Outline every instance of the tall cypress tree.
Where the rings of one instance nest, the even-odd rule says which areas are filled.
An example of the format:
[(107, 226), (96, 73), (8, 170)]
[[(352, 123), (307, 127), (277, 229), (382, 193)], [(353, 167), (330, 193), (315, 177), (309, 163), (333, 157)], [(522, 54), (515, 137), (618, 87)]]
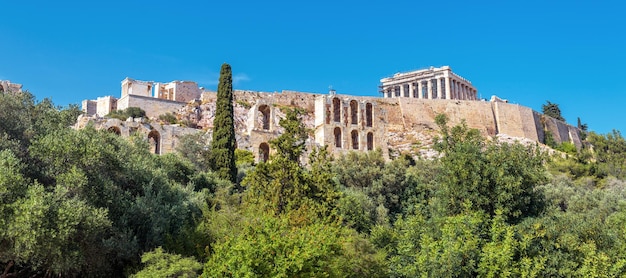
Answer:
[(213, 136), (211, 146), (211, 167), (216, 172), (219, 177), (236, 183), (237, 171), (235, 163), (235, 142), (234, 117), (232, 86), (232, 72), (229, 64), (224, 63), (221, 68), (217, 94), (216, 108), (216, 112), (214, 120), (214, 125)]

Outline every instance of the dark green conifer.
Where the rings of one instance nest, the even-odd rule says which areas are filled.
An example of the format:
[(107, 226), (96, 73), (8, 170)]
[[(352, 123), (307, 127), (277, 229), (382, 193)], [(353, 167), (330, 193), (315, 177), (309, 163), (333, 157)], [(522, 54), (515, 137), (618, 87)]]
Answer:
[(211, 145), (211, 163), (212, 169), (216, 172), (218, 176), (226, 180), (236, 183), (237, 171), (234, 152), (236, 147), (235, 136), (232, 85), (232, 72), (229, 64), (224, 63), (221, 68), (217, 93), (216, 110), (214, 121), (213, 139)]

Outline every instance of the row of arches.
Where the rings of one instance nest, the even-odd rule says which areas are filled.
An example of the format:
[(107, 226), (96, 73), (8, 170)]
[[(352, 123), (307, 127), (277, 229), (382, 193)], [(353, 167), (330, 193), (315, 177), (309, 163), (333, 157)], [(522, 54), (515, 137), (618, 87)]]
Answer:
[[(354, 150), (360, 150), (360, 145), (359, 132), (356, 130), (352, 130), (350, 133), (350, 143), (349, 147)], [(343, 144), (343, 140), (342, 132), (341, 128), (335, 127), (333, 132), (334, 136), (334, 146), (339, 149), (344, 148)], [(366, 150), (373, 150), (374, 146), (374, 137), (372, 132), (368, 132), (365, 139), (366, 139), (365, 145)]]
[[(150, 145), (150, 151), (156, 154), (160, 154), (161, 152), (161, 136), (159, 132), (153, 129), (148, 133), (148, 134), (147, 138)], [(121, 129), (117, 126), (112, 126), (107, 129), (107, 131), (115, 134), (119, 136), (121, 136)]]
[[(349, 123), (353, 125), (358, 125), (359, 107), (358, 102), (355, 100), (351, 100), (349, 104)], [(332, 99), (332, 107), (333, 121), (337, 123), (341, 122), (341, 100), (336, 97)], [(373, 113), (373, 108), (371, 103), (365, 103), (365, 127), (372, 127), (373, 118), (372, 111)], [(327, 121), (327, 125), (331, 123)]]

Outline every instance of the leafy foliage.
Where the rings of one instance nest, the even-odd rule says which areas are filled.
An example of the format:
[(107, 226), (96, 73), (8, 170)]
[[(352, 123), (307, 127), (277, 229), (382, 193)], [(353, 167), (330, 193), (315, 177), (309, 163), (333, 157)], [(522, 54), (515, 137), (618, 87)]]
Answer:
[(280, 120), (280, 124), (286, 131), (277, 138), (270, 141), (271, 146), (276, 149), (276, 154), (266, 163), (259, 163), (255, 169), (246, 176), (242, 183), (247, 189), (246, 196), (249, 203), (258, 205), (262, 208), (278, 215), (290, 211), (295, 211), (301, 208), (307, 210), (311, 208), (325, 216), (329, 216), (332, 212), (338, 194), (331, 176), (327, 176), (329, 168), (326, 164), (329, 159), (325, 150), (317, 151), (312, 154), (311, 159), (312, 171), (307, 171), (301, 167), (300, 158), (304, 149), (304, 143), (307, 135), (306, 130), (299, 119), (300, 111), (287, 109), (285, 118)]
[(110, 112), (106, 117), (119, 119), (124, 121), (129, 118), (142, 118), (146, 117), (146, 112), (142, 109), (138, 107), (129, 107), (123, 110), (115, 110)]
[(561, 114), (561, 111), (558, 105), (549, 101), (545, 101), (547, 103), (542, 105), (542, 113), (553, 118), (561, 121), (565, 121)]
[(384, 272), (382, 261), (376, 256), (371, 246), (357, 235), (337, 226), (322, 224), (315, 224), (305, 225), (297, 228), (290, 225), (288, 218), (260, 215), (251, 219), (244, 225), (243, 230), (239, 235), (228, 239), (215, 247), (215, 252), (205, 266), (203, 277), (383, 277)]
[(136, 278), (165, 277), (197, 277), (203, 266), (192, 258), (185, 258), (176, 254), (170, 254), (166, 252), (160, 247), (159, 247), (154, 250), (143, 254), (141, 258), (141, 262), (146, 265), (143, 269), (130, 277)]
[(445, 154), (441, 159), (442, 167), (442, 172), (438, 179), (439, 189), (437, 197), (441, 212), (446, 215), (454, 215), (460, 213), (464, 210), (464, 206), (468, 205), (474, 209), (478, 209), (492, 216), (499, 210), (506, 221), (516, 222), (525, 217), (536, 215), (541, 211), (541, 197), (533, 188), (544, 182), (545, 176), (543, 164), (544, 158), (537, 150), (517, 144), (509, 144), (492, 142), (488, 144), (482, 140), (475, 130), (468, 129), (464, 124), (456, 126), (449, 130), (445, 125), (445, 120), (440, 119), (439, 124), (442, 131), (442, 138), (436, 147)]
[(173, 114), (168, 112), (168, 113), (163, 114), (159, 115), (158, 119), (164, 123), (167, 124), (175, 124), (178, 122), (178, 118)]
[(270, 143), (273, 149), (271, 160), (254, 165), (250, 151), (235, 151), (242, 188), (208, 170), (211, 151), (203, 134), (185, 136), (177, 154), (155, 155), (148, 151), (148, 142), (137, 134), (127, 140), (113, 134), (88, 127), (77, 131), (69, 128), (81, 112), (74, 106), (59, 109), (48, 100), (38, 102), (27, 92), (0, 96), (0, 272), (8, 277), (118, 277), (132, 274), (136, 277), (188, 277), (200, 275), (207, 277), (542, 277), (621, 277), (626, 275), (626, 181), (626, 141), (617, 130), (605, 135), (590, 133), (581, 151), (564, 144), (560, 145), (569, 155), (547, 158), (534, 147), (489, 141), (463, 123), (449, 127), (445, 115), (436, 116), (442, 136), (434, 144), (442, 156), (431, 160), (402, 157), (386, 161), (381, 152), (347, 153), (335, 159), (323, 148), (314, 148), (306, 160), (303, 156), (309, 133), (302, 124), (300, 111), (287, 109), (280, 123), (285, 132)]
[(230, 65), (224, 63), (221, 68), (217, 94), (216, 109), (214, 123), (213, 137), (211, 145), (210, 156), (211, 167), (217, 174), (221, 178), (236, 183), (237, 173), (236, 163), (234, 154), (236, 146), (234, 124), (234, 114), (232, 88), (232, 73)]

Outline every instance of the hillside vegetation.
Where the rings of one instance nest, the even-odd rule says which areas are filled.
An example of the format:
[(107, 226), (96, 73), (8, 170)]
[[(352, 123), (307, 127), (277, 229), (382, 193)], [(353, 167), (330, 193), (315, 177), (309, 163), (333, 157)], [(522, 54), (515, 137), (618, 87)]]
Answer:
[(0, 95), (0, 277), (437, 277), (621, 277), (626, 275), (626, 141), (617, 130), (607, 135), (588, 133), (582, 150), (550, 157), (535, 147), (487, 140), (465, 125), (449, 126), (444, 115), (436, 117), (441, 133), (434, 147), (443, 155), (435, 159), (415, 159), (404, 155), (386, 162), (380, 151), (347, 154), (334, 160), (323, 148), (313, 151), (305, 168), (300, 162), (307, 133), (298, 110), (284, 109), (285, 117), (279, 122), (286, 132), (270, 143), (274, 151), (267, 163), (252, 164), (251, 154), (239, 149), (235, 154), (238, 173), (235, 183), (220, 179), (211, 169), (211, 151), (198, 136), (188, 136), (177, 153), (157, 156), (149, 152), (149, 143), (140, 137), (122, 138), (115, 134), (89, 127), (78, 130), (70, 128), (80, 113), (77, 107), (58, 108), (49, 100), (37, 101), (29, 92)]

